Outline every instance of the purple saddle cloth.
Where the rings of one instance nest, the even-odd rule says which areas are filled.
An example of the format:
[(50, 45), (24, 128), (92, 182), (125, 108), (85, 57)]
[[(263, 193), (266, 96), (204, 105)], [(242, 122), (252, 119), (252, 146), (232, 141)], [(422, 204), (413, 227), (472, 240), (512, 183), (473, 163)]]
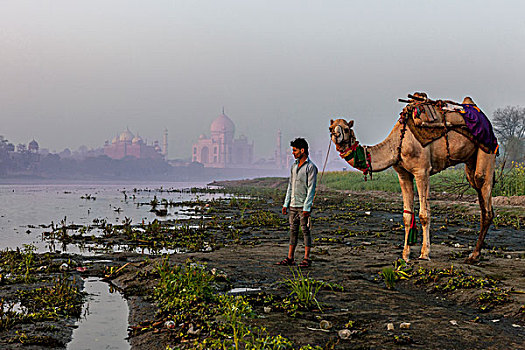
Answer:
[(477, 106), (468, 104), (461, 104), (465, 111), (460, 111), (463, 116), (467, 127), (470, 131), (476, 140), (484, 145), (488, 148), (494, 153), (496, 153), (498, 146), (497, 138), (494, 134), (492, 126), (489, 120), (481, 110)]

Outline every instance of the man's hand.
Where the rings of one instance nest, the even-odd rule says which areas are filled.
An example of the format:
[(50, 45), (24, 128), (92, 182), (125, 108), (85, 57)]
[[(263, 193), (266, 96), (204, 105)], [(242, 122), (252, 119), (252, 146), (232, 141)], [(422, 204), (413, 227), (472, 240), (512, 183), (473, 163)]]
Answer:
[(283, 207), (282, 210), (282, 214), (285, 215), (287, 214), (287, 207)]
[(310, 212), (308, 211), (303, 211), (302, 214), (304, 218), (308, 218), (310, 216)]

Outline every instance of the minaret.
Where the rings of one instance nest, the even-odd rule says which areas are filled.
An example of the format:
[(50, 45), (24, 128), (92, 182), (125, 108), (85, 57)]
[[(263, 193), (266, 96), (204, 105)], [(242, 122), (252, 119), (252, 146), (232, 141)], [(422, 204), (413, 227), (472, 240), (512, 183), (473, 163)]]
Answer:
[(281, 168), (283, 164), (282, 159), (281, 135), (281, 130), (278, 130), (277, 135), (277, 141), (275, 158), (276, 164), (278, 168)]
[(167, 159), (168, 151), (168, 131), (166, 127), (164, 131), (163, 142), (163, 154), (165, 159)]

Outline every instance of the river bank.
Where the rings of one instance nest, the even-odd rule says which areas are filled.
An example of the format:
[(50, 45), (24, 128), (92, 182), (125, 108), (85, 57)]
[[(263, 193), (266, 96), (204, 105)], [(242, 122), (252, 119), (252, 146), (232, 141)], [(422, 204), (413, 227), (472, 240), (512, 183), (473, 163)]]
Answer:
[[(342, 349), (359, 348), (387, 349), (391, 348), (468, 349), (524, 348), (525, 312), (525, 276), (522, 269), (525, 253), (522, 236), (525, 211), (522, 207), (496, 207), (498, 219), (489, 233), (481, 261), (474, 266), (462, 263), (477, 238), (478, 219), (473, 198), (461, 201), (438, 198), (433, 202), (431, 261), (412, 260), (405, 265), (398, 261), (402, 251), (403, 234), (400, 195), (380, 192), (352, 193), (323, 190), (318, 194), (313, 215), (313, 235), (315, 242), (311, 269), (302, 271), (314, 285), (320, 286), (315, 303), (306, 305), (291, 293), (289, 281), (297, 277), (298, 269), (273, 265), (285, 256), (287, 249), (287, 219), (279, 213), (286, 179), (260, 179), (251, 181), (214, 183), (236, 196), (207, 201), (197, 200), (179, 204), (194, 214), (190, 219), (143, 223), (125, 223), (108, 227), (103, 235), (95, 239), (80, 228), (71, 231), (66, 237), (54, 234), (48, 238), (77, 245), (128, 246), (130, 252), (116, 253), (107, 252), (97, 258), (101, 263), (76, 255), (53, 256), (50, 273), (67, 273), (81, 280), (90, 276), (103, 278), (122, 293), (129, 305), (129, 341), (132, 349), (150, 349), (214, 347), (212, 339), (233, 347), (234, 331), (245, 330), (239, 344), (255, 348), (265, 336), (268, 342), (280, 343), (282, 348), (316, 347)], [(156, 287), (170, 274), (180, 276), (189, 271), (191, 276), (202, 276), (201, 284), (209, 293), (201, 294), (195, 290), (186, 295), (193, 282), (166, 298)], [(23, 329), (26, 335), (37, 335), (37, 327), (42, 328), (41, 336), (55, 336), (36, 322), (28, 329), (25, 323), (2, 333), (1, 348), (18, 348), (22, 343), (15, 332)], [(165, 256), (137, 254), (136, 247), (149, 252), (166, 250), (179, 253)], [(235, 322), (223, 306), (237, 303), (233, 309), (250, 310), (236, 315)], [(76, 262), (70, 266), (60, 271), (65, 258)], [(389, 267), (393, 274), (392, 283), (384, 283), (390, 273)], [(411, 253), (417, 258), (419, 246)], [(394, 330), (386, 329), (390, 322)], [(43, 265), (34, 264), (35, 270)], [(57, 324), (56, 328), (69, 329)], [(175, 305), (177, 300), (186, 302)]]

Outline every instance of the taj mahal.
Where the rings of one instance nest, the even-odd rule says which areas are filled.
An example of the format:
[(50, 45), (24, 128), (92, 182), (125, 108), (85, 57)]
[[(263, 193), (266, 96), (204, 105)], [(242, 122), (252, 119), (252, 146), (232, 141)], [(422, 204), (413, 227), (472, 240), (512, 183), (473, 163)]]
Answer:
[(253, 142), (249, 143), (247, 137), (242, 135), (238, 138), (234, 139), (235, 130), (235, 126), (232, 120), (225, 114), (223, 109), (222, 113), (211, 123), (210, 130), (211, 137), (202, 134), (193, 146), (192, 157), (192, 161), (202, 163), (205, 167), (224, 168), (235, 168), (250, 167), (253, 163)]
[(152, 158), (153, 159), (165, 159), (167, 156), (167, 151), (168, 147), (167, 142), (167, 129), (164, 130), (164, 134), (163, 147), (161, 148), (158, 141), (154, 141), (154, 144), (149, 145), (137, 134), (136, 136), (127, 129), (118, 135), (110, 141), (112, 142), (106, 141), (104, 145), (104, 154), (109, 157), (115, 159), (120, 159), (131, 156), (140, 159)]

